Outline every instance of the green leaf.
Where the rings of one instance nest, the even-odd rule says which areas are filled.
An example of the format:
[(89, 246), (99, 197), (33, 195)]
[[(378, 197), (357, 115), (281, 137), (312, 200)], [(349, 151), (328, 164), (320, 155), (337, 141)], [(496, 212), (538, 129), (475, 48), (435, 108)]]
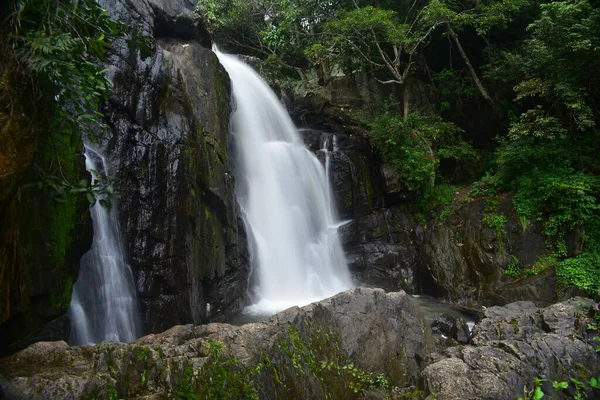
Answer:
[(555, 389), (567, 389), (568, 387), (568, 382), (562, 381), (561, 382), (553, 381), (552, 384)]

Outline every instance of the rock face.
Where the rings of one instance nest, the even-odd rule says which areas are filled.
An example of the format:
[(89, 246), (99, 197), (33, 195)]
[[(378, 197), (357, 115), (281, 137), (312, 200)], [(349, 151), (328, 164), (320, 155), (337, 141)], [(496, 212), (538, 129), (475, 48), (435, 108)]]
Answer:
[(104, 111), (110, 131), (102, 140), (102, 151), (109, 160), (121, 194), (120, 209), (122, 226), (142, 305), (143, 319), (148, 332), (159, 332), (178, 324), (194, 323), (221, 318), (240, 309), (244, 302), (249, 268), (245, 234), (234, 192), (234, 181), (229, 169), (228, 153), (230, 101), (228, 77), (210, 48), (211, 40), (204, 28), (192, 19), (191, 13), (196, 3), (185, 0), (167, 1), (153, 0), (104, 0), (101, 5), (127, 25), (139, 27), (142, 34), (155, 37), (149, 51), (129, 48), (124, 40), (114, 42), (113, 51), (107, 61), (115, 88)]
[[(366, 371), (385, 375), (391, 385), (402, 387), (414, 385), (424, 358), (433, 350), (432, 339), (420, 310), (411, 298), (403, 292), (386, 294), (383, 290), (358, 288), (337, 295), (327, 300), (301, 308), (293, 307), (263, 322), (239, 327), (215, 323), (203, 326), (178, 326), (160, 334), (146, 336), (131, 344), (106, 342), (94, 347), (68, 347), (64, 342), (38, 343), (11, 357), (0, 361), (0, 382), (8, 399), (29, 399), (54, 398), (69, 399), (108, 398), (110, 393), (116, 398), (144, 398), (163, 399), (196, 391), (198, 398), (243, 398), (230, 392), (226, 397), (220, 390), (236, 390), (237, 377), (245, 377), (254, 389), (245, 389), (261, 398), (300, 399), (326, 398), (327, 393), (335, 399), (357, 398), (361, 395), (353, 392), (352, 385), (365, 385)], [(223, 366), (227, 368), (228, 382), (220, 381)], [(213, 396), (203, 397), (210, 389)], [(228, 360), (218, 354), (227, 354)]]
[(174, 398), (347, 399), (383, 399), (433, 395), (439, 400), (466, 399), (512, 400), (523, 395), (524, 386), (531, 390), (535, 378), (547, 379), (542, 388), (549, 398), (562, 399), (574, 392), (555, 392), (549, 381), (583, 380), (600, 374), (600, 357), (594, 350), (594, 342), (588, 339), (587, 325), (598, 312), (598, 304), (589, 300), (575, 299), (540, 309), (530, 302), (512, 303), (505, 307), (493, 307), (487, 310), (482, 321), (475, 326), (469, 344), (452, 347), (436, 354), (430, 331), (418, 306), (405, 292), (386, 293), (380, 289), (357, 288), (302, 308), (293, 307), (263, 322), (239, 326), (217, 323), (201, 326), (176, 326), (165, 332), (144, 337), (131, 344), (105, 342), (93, 347), (69, 347), (65, 342), (40, 342), (10, 357), (0, 360), (0, 384), (8, 399), (78, 399), (101, 398), (160, 399)]
[[(458, 193), (450, 215), (441, 222), (439, 218), (431, 218), (425, 222), (412, 211), (409, 197), (399, 186), (394, 174), (387, 165), (383, 164), (369, 143), (366, 133), (358, 127), (345, 124), (351, 120), (340, 111), (340, 105), (312, 104), (310, 99), (300, 99), (288, 106), (295, 121), (302, 129), (302, 135), (306, 144), (325, 163), (328, 158), (330, 182), (341, 218), (350, 222), (339, 228), (349, 264), (356, 280), (362, 283), (392, 290), (402, 289), (412, 293), (423, 293), (461, 303), (486, 305), (503, 304), (518, 300), (532, 300), (541, 306), (551, 304), (556, 298), (556, 281), (554, 273), (550, 270), (538, 275), (516, 281), (504, 274), (509, 264), (517, 262), (523, 268), (532, 266), (545, 250), (545, 241), (539, 224), (523, 227), (512, 205), (511, 195), (497, 200), (497, 206), (485, 199), (469, 200), (463, 192)], [(492, 228), (483, 220), (490, 215), (503, 215), (507, 222), (498, 229)], [(458, 201), (460, 196), (467, 201)]]
[[(598, 304), (581, 298), (552, 305), (544, 309), (539, 309), (531, 302), (516, 302), (503, 307), (493, 307), (487, 310), (484, 319), (473, 328), (471, 345), (449, 348), (444, 352), (431, 357), (432, 362), (423, 370), (422, 376), (426, 390), (435, 393), (440, 400), (462, 399), (466, 400), (485, 399), (512, 400), (523, 395), (525, 388), (532, 391), (535, 378), (545, 379), (541, 387), (547, 397), (552, 399), (573, 398), (574, 384), (568, 391), (558, 391), (552, 387), (551, 381), (568, 381), (574, 377), (578, 380), (585, 380), (600, 374), (600, 357), (596, 352), (586, 330), (590, 310), (594, 316), (598, 311)], [(589, 398), (597, 398), (588, 390)]]
[(69, 321), (61, 316), (68, 310), (73, 284), (78, 275), (79, 259), (91, 246), (92, 228), (91, 220), (87, 211), (89, 204), (83, 195), (67, 194), (54, 201), (57, 192), (49, 187), (27, 185), (45, 182), (40, 170), (48, 175), (59, 174), (57, 166), (59, 159), (62, 173), (69, 182), (77, 182), (90, 176), (85, 171), (81, 139), (64, 134), (51, 136), (45, 133), (37, 136), (27, 130), (31, 125), (23, 125), (11, 118), (0, 130), (0, 154), (0, 355), (16, 350), (36, 340), (48, 340), (65, 339), (69, 337)]

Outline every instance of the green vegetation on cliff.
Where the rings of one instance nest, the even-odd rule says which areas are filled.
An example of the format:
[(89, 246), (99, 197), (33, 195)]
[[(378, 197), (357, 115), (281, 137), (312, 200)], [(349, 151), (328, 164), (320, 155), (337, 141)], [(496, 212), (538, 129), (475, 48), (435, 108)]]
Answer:
[(95, 202), (94, 193), (111, 190), (105, 182), (91, 187), (84, 169), (83, 136), (91, 136), (102, 128), (100, 105), (110, 91), (111, 84), (100, 65), (110, 44), (110, 40), (124, 31), (120, 24), (110, 19), (107, 13), (93, 0), (64, 1), (42, 0), (9, 0), (0, 5), (0, 169), (0, 219), (4, 222), (0, 228), (0, 273), (3, 277), (0, 316), (0, 335), (5, 347), (28, 336), (49, 320), (65, 312), (69, 306), (74, 279), (77, 274), (78, 258), (85, 250), (88, 233), (87, 198)]

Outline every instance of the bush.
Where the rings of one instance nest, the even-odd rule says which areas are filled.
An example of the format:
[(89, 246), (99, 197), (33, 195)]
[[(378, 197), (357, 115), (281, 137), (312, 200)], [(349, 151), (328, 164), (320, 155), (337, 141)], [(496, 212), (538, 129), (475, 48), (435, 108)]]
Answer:
[(398, 174), (400, 180), (408, 190), (423, 193), (428, 188), (433, 187), (436, 181), (437, 168), (441, 160), (448, 159), (467, 162), (477, 160), (479, 156), (473, 147), (461, 138), (462, 130), (452, 123), (444, 121), (436, 116), (424, 116), (417, 113), (410, 113), (405, 121), (399, 114), (391, 111), (387, 111), (377, 117), (369, 124), (372, 142), (382, 155), (384, 161), (392, 166)]
[(533, 221), (544, 221), (544, 233), (550, 237), (561, 237), (578, 226), (587, 222), (596, 217), (599, 208), (594, 194), (597, 190), (599, 183), (598, 177), (564, 167), (551, 170), (534, 169), (530, 174), (520, 177), (517, 181), (517, 189), (514, 201), (515, 209), (519, 215)]
[(417, 200), (416, 204), (416, 208), (418, 215), (421, 219), (426, 220), (431, 217), (436, 210), (442, 210), (439, 216), (441, 223), (451, 215), (452, 211), (450, 204), (454, 199), (456, 190), (455, 186), (447, 184), (440, 184), (430, 188), (426, 188), (422, 194)]

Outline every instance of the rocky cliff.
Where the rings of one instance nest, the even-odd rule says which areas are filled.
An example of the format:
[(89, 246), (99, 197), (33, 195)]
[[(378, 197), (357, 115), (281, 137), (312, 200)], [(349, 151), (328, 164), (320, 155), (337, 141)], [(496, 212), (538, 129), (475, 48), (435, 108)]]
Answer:
[[(533, 300), (539, 305), (548, 305), (556, 299), (556, 280), (552, 270), (517, 280), (504, 274), (510, 264), (517, 264), (521, 267), (531, 267), (545, 251), (545, 239), (538, 224), (523, 226), (512, 205), (512, 197), (508, 195), (499, 199), (471, 199), (462, 188), (458, 190), (445, 218), (439, 218), (440, 211), (433, 217), (418, 218), (413, 199), (400, 188), (390, 168), (383, 163), (369, 143), (368, 136), (343, 110), (343, 105), (330, 102), (315, 104), (315, 98), (297, 99), (288, 106), (296, 122), (302, 129), (302, 135), (307, 146), (324, 161), (323, 143), (329, 143), (330, 179), (342, 220), (350, 221), (340, 228), (348, 262), (356, 280), (362, 283), (392, 290), (404, 289), (410, 293), (423, 293), (467, 304), (494, 305), (519, 300)], [(487, 216), (504, 216), (505, 220), (500, 227), (485, 222)]]
[(52, 185), (60, 181), (51, 180), (50, 176), (62, 176), (70, 182), (77, 182), (90, 176), (85, 172), (82, 139), (55, 132), (37, 135), (25, 118), (8, 118), (2, 113), (2, 127), (0, 131), (0, 232), (0, 354), (11, 351), (37, 340), (64, 339), (69, 337), (69, 321), (63, 317), (69, 306), (73, 284), (77, 277), (79, 266), (79, 258), (91, 247), (92, 229), (86, 197), (75, 194), (60, 194)]
[(135, 276), (146, 329), (150, 332), (159, 332), (181, 323), (198, 323), (239, 310), (244, 301), (249, 267), (245, 235), (234, 193), (234, 181), (229, 169), (229, 139), (230, 91), (228, 78), (211, 49), (211, 40), (204, 28), (191, 17), (194, 2), (183, 0), (171, 1), (149, 0), (106, 0), (100, 3), (116, 18), (128, 25), (138, 27), (141, 33), (153, 38), (148, 52), (129, 47), (125, 40), (116, 42), (106, 63), (115, 88), (104, 110), (110, 131), (103, 139), (101, 145), (110, 162), (121, 198), (119, 205), (122, 225), (131, 266)]
[[(115, 180), (120, 197), (118, 205), (129, 261), (134, 272), (146, 331), (159, 332), (178, 324), (219, 319), (239, 310), (244, 303), (249, 270), (245, 233), (234, 194), (234, 181), (229, 169), (229, 139), (230, 91), (228, 78), (211, 50), (211, 40), (206, 30), (191, 17), (195, 2), (184, 0), (171, 1), (149, 0), (107, 0), (99, 2), (115, 19), (137, 30), (137, 36), (116, 40), (107, 55), (106, 66), (115, 89), (102, 109), (109, 129), (91, 143), (109, 162), (109, 173)], [(77, 278), (79, 258), (89, 248), (92, 232), (85, 197), (72, 195), (60, 202), (51, 201), (52, 193), (41, 193), (37, 187), (20, 187), (23, 183), (36, 182), (39, 176), (31, 166), (34, 161), (39, 168), (57, 164), (53, 159), (59, 156), (62, 172), (75, 182), (88, 176), (83, 167), (82, 143), (79, 138), (41, 137), (36, 148), (34, 134), (12, 119), (0, 132), (4, 145), (0, 154), (0, 238), (0, 341), (3, 347), (27, 337), (55, 318), (60, 319), (43, 333), (30, 339), (68, 338), (69, 320), (60, 317), (68, 310), (73, 282)]]

